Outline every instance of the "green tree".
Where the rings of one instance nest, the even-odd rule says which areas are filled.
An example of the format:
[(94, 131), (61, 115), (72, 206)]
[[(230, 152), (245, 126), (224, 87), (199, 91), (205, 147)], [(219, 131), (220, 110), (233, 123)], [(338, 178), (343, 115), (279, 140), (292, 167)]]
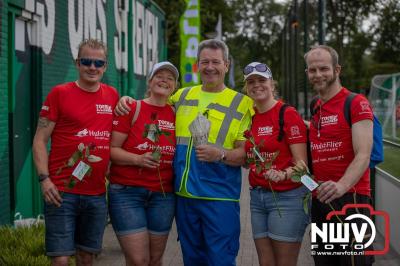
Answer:
[[(223, 39), (227, 42), (235, 63), (235, 78), (238, 89), (242, 84), (242, 68), (251, 61), (261, 61), (270, 65), (275, 79), (279, 81), (280, 88), (287, 85), (289, 79), (293, 87), (293, 69), (290, 62), (285, 59), (283, 51), (288, 42), (284, 36), (284, 29), (291, 34), (291, 49), (296, 51), (296, 56), (298, 64), (295, 68), (298, 75), (297, 89), (301, 91), (305, 83), (303, 59), (304, 47), (304, 23), (307, 18), (308, 46), (318, 43), (318, 0), (298, 1), (298, 10), (294, 12), (294, 0), (289, 0), (285, 2), (270, 0), (202, 0), (200, 4), (201, 8), (201, 33), (202, 39), (208, 38), (207, 33), (214, 33), (219, 13), (222, 17)], [(385, 72), (393, 70), (400, 65), (400, 28), (398, 24), (400, 20), (400, 3), (396, 0), (365, 0), (361, 1), (345, 0), (326, 0), (326, 42), (338, 51), (342, 68), (341, 78), (344, 84), (351, 89), (359, 89), (369, 87), (371, 75), (383, 67)], [(179, 66), (180, 49), (179, 30), (179, 20), (185, 9), (185, 0), (171, 1), (155, 0), (166, 13), (167, 25), (168, 56), (170, 61)], [(294, 31), (291, 22), (298, 21), (298, 35), (297, 44), (293, 43)], [(307, 17), (303, 15), (303, 4), (307, 2), (308, 12)]]
[[(400, 2), (397, 0), (388, 0), (381, 3), (383, 7), (379, 12), (378, 18), (379, 16), (378, 25), (380, 26), (375, 29), (376, 46), (374, 50), (374, 59), (378, 62), (385, 62), (400, 65), (400, 23), (399, 25), (400, 17)], [(399, 71), (399, 68), (396, 70)]]
[(160, 7), (165, 13), (166, 19), (166, 26), (167, 30), (166, 31), (168, 60), (174, 64), (174, 65), (179, 66), (180, 60), (180, 51), (179, 28), (179, 24), (181, 15), (183, 14), (186, 8), (186, 4), (185, 0), (176, 0), (172, 1), (158, 0), (154, 0)]
[(284, 14), (287, 8), (285, 4), (279, 3), (272, 0), (238, 0), (232, 2), (232, 8), (236, 11), (235, 18), (235, 31), (227, 35), (227, 42), (230, 48), (231, 53), (235, 61), (235, 78), (238, 89), (243, 86), (243, 77), (242, 70), (244, 66), (253, 61), (257, 61), (266, 63), (271, 66), (273, 73), (275, 77), (280, 76), (281, 44), (281, 33), (284, 22)]
[(214, 32), (218, 21), (218, 15), (221, 14), (222, 20), (222, 28), (223, 36), (227, 36), (232, 33), (236, 31), (235, 22), (235, 9), (231, 4), (226, 1), (222, 0), (201, 0), (200, 8), (201, 24), (201, 35), (203, 40), (211, 37), (207, 35)]
[[(227, 35), (231, 32), (235, 31), (235, 13), (233, 7), (223, 0), (200, 0), (201, 36), (202, 40), (208, 38), (206, 34), (214, 32), (218, 21), (218, 15), (221, 14), (223, 23), (223, 27), (222, 31)], [(179, 66), (180, 60), (180, 31), (179, 27), (180, 23), (180, 19), (186, 8), (186, 4), (185, 0), (168, 1), (160, 0), (154, 0), (165, 12), (167, 24), (167, 39), (168, 59), (177, 66)]]

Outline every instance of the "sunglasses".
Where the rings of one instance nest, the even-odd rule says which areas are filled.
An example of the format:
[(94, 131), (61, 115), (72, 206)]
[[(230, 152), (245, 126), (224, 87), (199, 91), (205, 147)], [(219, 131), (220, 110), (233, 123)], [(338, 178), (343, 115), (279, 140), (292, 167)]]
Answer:
[(267, 65), (265, 64), (261, 63), (254, 66), (249, 65), (245, 67), (243, 71), (244, 75), (247, 75), (251, 73), (255, 70), (259, 72), (267, 72), (271, 74), (271, 73)]
[(97, 59), (81, 58), (79, 58), (78, 61), (80, 64), (85, 66), (90, 67), (93, 63), (96, 68), (100, 68), (104, 66), (106, 63), (106, 61), (105, 60)]

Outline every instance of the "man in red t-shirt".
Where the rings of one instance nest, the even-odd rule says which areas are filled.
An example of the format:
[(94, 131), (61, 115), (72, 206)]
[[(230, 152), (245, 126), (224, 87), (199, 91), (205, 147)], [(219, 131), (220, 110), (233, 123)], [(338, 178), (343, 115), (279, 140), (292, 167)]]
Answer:
[[(118, 100), (118, 93), (114, 88), (100, 82), (107, 65), (107, 48), (101, 41), (90, 39), (84, 41), (80, 44), (76, 66), (79, 73), (78, 81), (57, 85), (51, 90), (42, 106), (37, 129), (33, 143), (33, 154), (45, 202), (46, 246), (46, 254), (52, 258), (52, 265), (68, 265), (68, 257), (75, 254), (78, 265), (82, 264), (91, 265), (93, 261), (93, 255), (101, 251), (103, 233), (107, 217), (107, 209), (105, 195), (105, 178), (110, 155), (110, 136), (112, 128), (113, 110)], [(47, 152), (47, 145), (51, 137), (51, 144), (50, 153)]]
[[(307, 67), (306, 71), (309, 81), (318, 95), (318, 100), (314, 106), (314, 113), (310, 125), (310, 138), (313, 170), (316, 179), (320, 184), (315, 193), (312, 204), (312, 222), (317, 224), (319, 229), (323, 223), (327, 222), (326, 217), (332, 210), (329, 204), (339, 212), (345, 204), (356, 203), (371, 204), (370, 191), (369, 168), (368, 168), (373, 139), (373, 114), (369, 102), (362, 95), (358, 95), (352, 100), (350, 109), (351, 128), (346, 120), (343, 110), (345, 101), (350, 92), (341, 85), (339, 78), (341, 67), (338, 63), (338, 54), (332, 47), (320, 45), (311, 49), (305, 56)], [(350, 256), (345, 254), (337, 256), (324, 256), (317, 253), (324, 250), (324, 242), (317, 240), (318, 248), (314, 255), (315, 265), (350, 265), (353, 259), (356, 265), (371, 265), (373, 261), (373, 256)], [(357, 209), (346, 212), (346, 216), (356, 212), (370, 215), (367, 209)], [(336, 245), (334, 251), (354, 251), (350, 248), (344, 250), (343, 245)], [(329, 220), (338, 223), (337, 219)]]

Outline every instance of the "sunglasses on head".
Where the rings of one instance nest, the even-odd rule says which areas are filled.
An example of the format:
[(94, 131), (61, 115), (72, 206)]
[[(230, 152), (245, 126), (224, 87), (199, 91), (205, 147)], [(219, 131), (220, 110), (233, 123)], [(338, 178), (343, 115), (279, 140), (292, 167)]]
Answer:
[(106, 63), (106, 61), (105, 60), (97, 59), (81, 58), (79, 58), (78, 61), (80, 64), (85, 66), (90, 67), (93, 63), (96, 68), (100, 68), (104, 66)]
[(270, 71), (266, 64), (261, 63), (254, 66), (249, 65), (245, 67), (243, 71), (244, 75), (247, 75), (251, 73), (255, 70), (259, 72), (270, 72)]

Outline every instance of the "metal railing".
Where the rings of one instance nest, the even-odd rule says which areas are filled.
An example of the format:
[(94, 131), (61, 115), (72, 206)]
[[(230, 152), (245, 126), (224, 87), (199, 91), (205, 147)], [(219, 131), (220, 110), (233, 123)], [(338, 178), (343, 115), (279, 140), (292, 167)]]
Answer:
[(400, 144), (386, 139), (383, 139), (383, 143), (394, 147), (400, 148)]
[[(376, 180), (374, 183), (375, 196), (374, 199), (374, 209), (384, 211), (388, 213), (390, 218), (390, 248), (398, 254), (400, 254), (400, 230), (398, 226), (397, 226), (400, 222), (400, 214), (398, 210), (398, 203), (400, 199), (400, 181), (389, 173), (377, 167), (376, 172)], [(377, 228), (381, 235), (385, 235), (385, 221), (382, 219), (375, 219)]]

